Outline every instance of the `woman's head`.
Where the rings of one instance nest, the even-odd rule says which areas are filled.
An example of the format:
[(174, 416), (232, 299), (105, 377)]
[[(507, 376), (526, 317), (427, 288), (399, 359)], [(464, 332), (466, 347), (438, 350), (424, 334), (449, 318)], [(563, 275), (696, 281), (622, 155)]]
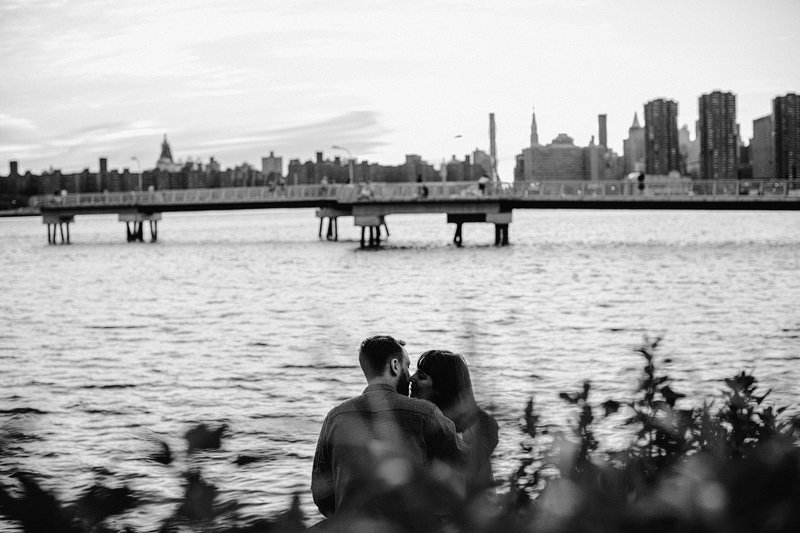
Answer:
[(454, 421), (460, 430), (459, 423), (466, 418), (472, 416), (477, 409), (474, 398), (468, 366), (462, 355), (444, 350), (429, 350), (420, 355), (417, 364), (417, 372), (411, 377), (412, 389), (411, 394), (415, 397), (432, 401), (450, 418)]

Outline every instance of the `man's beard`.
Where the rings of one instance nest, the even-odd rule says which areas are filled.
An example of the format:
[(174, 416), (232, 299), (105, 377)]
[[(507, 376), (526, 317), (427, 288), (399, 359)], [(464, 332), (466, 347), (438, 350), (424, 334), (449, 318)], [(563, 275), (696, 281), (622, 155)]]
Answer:
[(410, 377), (407, 372), (403, 372), (398, 378), (396, 389), (398, 393), (404, 396), (409, 396), (409, 391)]

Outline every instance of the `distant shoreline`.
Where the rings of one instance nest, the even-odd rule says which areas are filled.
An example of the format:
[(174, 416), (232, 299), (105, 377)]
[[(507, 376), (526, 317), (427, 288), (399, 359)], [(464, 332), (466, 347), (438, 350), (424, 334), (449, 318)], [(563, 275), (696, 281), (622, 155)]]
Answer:
[(0, 217), (14, 217), (33, 216), (37, 216), (42, 214), (38, 208), (26, 207), (21, 208), (4, 210), (0, 210)]

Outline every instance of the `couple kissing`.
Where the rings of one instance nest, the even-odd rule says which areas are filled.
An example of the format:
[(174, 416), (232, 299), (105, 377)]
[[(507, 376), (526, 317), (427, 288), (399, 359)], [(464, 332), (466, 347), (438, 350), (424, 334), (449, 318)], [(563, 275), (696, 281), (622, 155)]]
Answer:
[(368, 337), (359, 345), (359, 362), (368, 385), (361, 395), (343, 402), (328, 413), (321, 429), (314, 458), (311, 485), (314, 502), (328, 520), (314, 526), (312, 530), (336, 530), (355, 520), (372, 519), (409, 522), (418, 521), (444, 524), (456, 508), (475, 498), (491, 498), (495, 491), (490, 457), (498, 441), (498, 425), (491, 416), (476, 405), (467, 364), (461, 355), (445, 350), (431, 350), (420, 354), (413, 377), (410, 373), (410, 360), (403, 341), (387, 335)]

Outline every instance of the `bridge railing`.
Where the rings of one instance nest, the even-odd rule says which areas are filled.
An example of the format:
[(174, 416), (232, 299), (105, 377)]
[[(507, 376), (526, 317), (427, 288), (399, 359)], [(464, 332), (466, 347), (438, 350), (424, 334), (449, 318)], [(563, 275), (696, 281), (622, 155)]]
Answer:
[(344, 203), (379, 201), (432, 200), (455, 199), (534, 199), (538, 197), (580, 198), (655, 197), (728, 197), (748, 195), (757, 196), (800, 196), (800, 181), (774, 180), (702, 180), (680, 179), (676, 180), (653, 180), (642, 182), (627, 180), (591, 181), (580, 180), (562, 181), (528, 181), (487, 183), (481, 188), (477, 182), (428, 182), (423, 185), (418, 183), (368, 183), (345, 186), (339, 189), (337, 200)]
[(645, 196), (668, 197), (687, 197), (782, 196), (800, 196), (800, 180), (685, 180), (646, 181), (642, 183), (628, 180), (612, 181), (565, 181), (515, 182), (509, 186), (514, 190), (510, 194), (516, 198), (555, 197), (638, 197)]
[(31, 206), (56, 207), (120, 207), (153, 206), (168, 204), (200, 204), (233, 203), (298, 200), (336, 200), (338, 189), (344, 185), (332, 184), (330, 185), (307, 185), (264, 187), (248, 187), (201, 189), (177, 189), (163, 190), (68, 194), (36, 197), (31, 199)]
[[(396, 201), (465, 198), (478, 198), (490, 193), (488, 187), (484, 187), (484, 194), (482, 194), (476, 182), (427, 182), (423, 184), (414, 182), (392, 183), (379, 182), (373, 183), (365, 182), (341, 187), (337, 195), (337, 200), (342, 203), (354, 203), (364, 201)], [(499, 195), (500, 187), (491, 193), (495, 196)]]
[(225, 204), (300, 201), (336, 201), (343, 203), (381, 201), (472, 200), (563, 198), (575, 199), (579, 198), (662, 197), (694, 198), (756, 196), (777, 197), (800, 197), (800, 180), (684, 180), (647, 181), (643, 183), (628, 180), (610, 181), (529, 181), (486, 183), (481, 187), (477, 182), (375, 183), (285, 186), (115, 192), (70, 194), (33, 197), (30, 203), (32, 207), (55, 208), (106, 207), (111, 208), (190, 204)]

